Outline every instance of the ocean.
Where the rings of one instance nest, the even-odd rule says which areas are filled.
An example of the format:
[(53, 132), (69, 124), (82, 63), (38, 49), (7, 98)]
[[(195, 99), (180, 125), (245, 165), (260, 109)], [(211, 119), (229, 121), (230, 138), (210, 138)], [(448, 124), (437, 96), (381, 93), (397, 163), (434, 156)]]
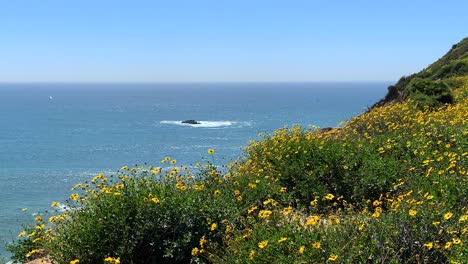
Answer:
[[(178, 164), (189, 165), (207, 158), (207, 149), (215, 149), (214, 162), (218, 164), (226, 164), (241, 155), (249, 140), (257, 140), (259, 132), (268, 133), (283, 127), (298, 124), (306, 128), (311, 126), (332, 127), (361, 113), (385, 95), (388, 82), (363, 82), (359, 83), (217, 83), (157, 84), (0, 84), (0, 256), (8, 257), (4, 244), (13, 240), (21, 229), (21, 222), (31, 221), (35, 213), (49, 209), (51, 201), (62, 201), (67, 198), (73, 185), (100, 172), (111, 173), (124, 165), (145, 164), (157, 166), (166, 155), (176, 159)], [(186, 119), (201, 121), (199, 125), (181, 124)], [(25, 213), (21, 208), (29, 208)]]

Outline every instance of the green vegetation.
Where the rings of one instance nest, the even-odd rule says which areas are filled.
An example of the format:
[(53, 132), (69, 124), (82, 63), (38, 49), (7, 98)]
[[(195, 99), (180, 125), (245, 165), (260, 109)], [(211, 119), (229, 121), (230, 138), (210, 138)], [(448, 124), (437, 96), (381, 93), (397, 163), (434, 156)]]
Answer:
[(436, 107), (442, 104), (452, 104), (454, 100), (452, 93), (449, 87), (445, 82), (439, 81), (433, 81), (426, 79), (422, 79), (417, 77), (412, 79), (408, 85), (404, 95), (405, 98), (412, 100), (418, 104), (424, 106)]
[[(450, 51), (441, 58), (419, 73), (403, 77), (394, 85), (388, 86), (388, 92), (384, 99), (375, 104), (374, 107), (381, 106), (392, 102), (399, 101), (410, 98), (422, 105), (427, 105), (433, 107), (441, 103), (453, 103), (450, 98), (453, 97), (452, 92), (446, 86), (452, 89), (462, 86), (456, 77), (462, 77), (468, 75), (468, 37), (457, 44), (453, 45)], [(417, 85), (418, 83), (422, 84), (423, 81), (424, 85)], [(421, 88), (414, 88), (415, 85)], [(426, 86), (428, 88), (422, 88)]]
[[(98, 175), (87, 182), (77, 184), (65, 204), (68, 211), (35, 218), (37, 222), (19, 234), (19, 240), (10, 247), (15, 259), (21, 261), (48, 256), (58, 263), (463, 263), (468, 253), (468, 177), (467, 165), (468, 76), (461, 74), (463, 68), (444, 67), (455, 61), (466, 59), (466, 38), (437, 62), (421, 73), (401, 80), (405, 90), (395, 89), (401, 101), (383, 104), (351, 120), (341, 128), (325, 131), (297, 127), (280, 129), (253, 142), (245, 149), (245, 155), (229, 165), (217, 167), (211, 163), (199, 164), (192, 170), (167, 157), (161, 161), (169, 170), (154, 166), (123, 167), (114, 175)], [(208, 152), (215, 160), (216, 154), (211, 148)], [(440, 69), (444, 69), (445, 78), (440, 78)], [(64, 206), (54, 201), (53, 207)]]

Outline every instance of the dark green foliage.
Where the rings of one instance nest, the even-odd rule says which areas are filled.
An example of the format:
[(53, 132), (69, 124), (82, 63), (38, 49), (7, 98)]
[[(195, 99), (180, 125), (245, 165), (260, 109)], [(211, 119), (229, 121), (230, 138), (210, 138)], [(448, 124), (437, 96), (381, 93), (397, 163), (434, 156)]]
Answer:
[(427, 79), (415, 78), (408, 84), (406, 91), (404, 95), (405, 99), (410, 99), (421, 105), (426, 105), (432, 107), (437, 106), (441, 104), (449, 104), (453, 103), (454, 99), (449, 87), (445, 83), (441, 81), (432, 81)]
[(437, 79), (453, 77), (462, 76), (468, 74), (468, 61), (464, 60), (463, 61), (459, 60), (452, 62), (447, 65), (445, 65), (435, 72), (431, 77), (433, 79)]
[(444, 80), (444, 83), (451, 89), (456, 89), (462, 86), (463, 85), (463, 81), (460, 80), (455, 78), (452, 78)]
[[(54, 240), (49, 242), (46, 247), (51, 253), (51, 257), (61, 263), (67, 263), (74, 259), (79, 259), (81, 263), (101, 263), (107, 257), (119, 256), (122, 263), (189, 263), (192, 258), (191, 252), (192, 248), (197, 247), (202, 236), (210, 231), (210, 224), (207, 219), (219, 224), (224, 219), (229, 215), (236, 215), (229, 200), (207, 195), (193, 189), (182, 191), (177, 188), (173, 180), (163, 181), (155, 181), (148, 175), (132, 176), (121, 181), (125, 187), (120, 190), (120, 195), (102, 193), (89, 197), (84, 207), (70, 212), (69, 219), (57, 224)], [(212, 233), (209, 238), (213, 243), (218, 239), (216, 233)]]

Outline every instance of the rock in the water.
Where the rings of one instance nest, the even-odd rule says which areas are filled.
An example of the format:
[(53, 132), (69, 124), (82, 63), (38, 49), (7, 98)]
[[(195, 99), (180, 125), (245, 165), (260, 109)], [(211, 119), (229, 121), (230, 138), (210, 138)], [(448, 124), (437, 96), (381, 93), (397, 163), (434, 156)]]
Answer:
[(201, 123), (195, 120), (185, 120), (180, 123), (191, 124), (201, 124)]

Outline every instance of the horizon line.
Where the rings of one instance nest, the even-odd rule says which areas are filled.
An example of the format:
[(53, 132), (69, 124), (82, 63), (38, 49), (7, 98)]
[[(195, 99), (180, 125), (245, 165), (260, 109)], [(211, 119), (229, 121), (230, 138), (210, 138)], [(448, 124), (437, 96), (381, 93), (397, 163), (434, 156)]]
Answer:
[(298, 84), (303, 83), (365, 83), (378, 82), (382, 83), (387, 82), (397, 82), (397, 80), (311, 80), (309, 81), (0, 81), (0, 84), (273, 84), (296, 83)]

